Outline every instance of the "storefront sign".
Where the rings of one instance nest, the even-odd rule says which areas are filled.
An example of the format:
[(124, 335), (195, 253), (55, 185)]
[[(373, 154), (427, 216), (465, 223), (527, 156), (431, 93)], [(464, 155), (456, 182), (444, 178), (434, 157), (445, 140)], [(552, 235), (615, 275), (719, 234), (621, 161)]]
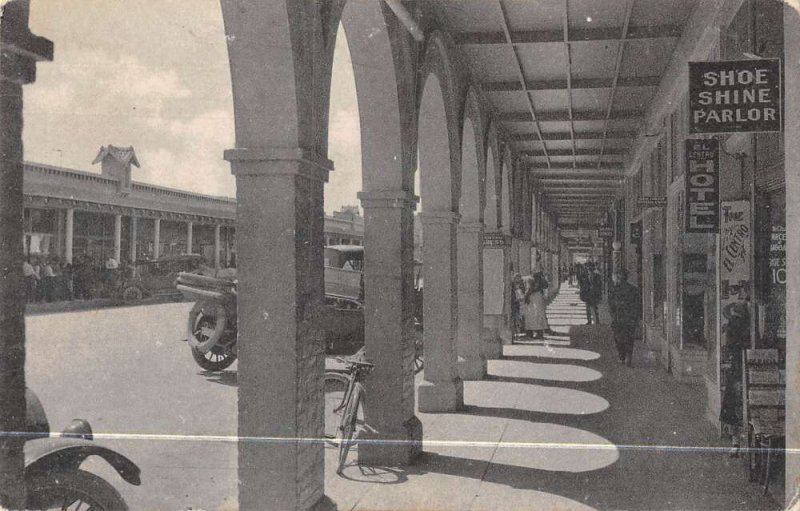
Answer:
[(685, 231), (692, 233), (719, 233), (719, 144), (717, 139), (687, 139), (686, 144), (686, 174), (685, 178), (686, 192), (686, 220)]
[(719, 259), (719, 294), (722, 308), (729, 303), (744, 299), (750, 295), (750, 241), (751, 235), (750, 205), (748, 201), (722, 202), (721, 211)]
[(754, 59), (752, 60), (708, 62), (689, 62), (690, 133), (773, 132), (781, 132), (782, 99), (781, 101), (780, 59)]
[(786, 285), (786, 229), (784, 225), (772, 225), (769, 252), (769, 267), (772, 283), (776, 285)]
[(510, 245), (510, 237), (502, 233), (483, 233), (483, 247), (504, 247)]
[(605, 238), (614, 238), (614, 226), (597, 226), (597, 233), (598, 237)]
[(638, 205), (644, 208), (661, 208), (666, 207), (667, 201), (666, 197), (640, 197), (638, 200)]

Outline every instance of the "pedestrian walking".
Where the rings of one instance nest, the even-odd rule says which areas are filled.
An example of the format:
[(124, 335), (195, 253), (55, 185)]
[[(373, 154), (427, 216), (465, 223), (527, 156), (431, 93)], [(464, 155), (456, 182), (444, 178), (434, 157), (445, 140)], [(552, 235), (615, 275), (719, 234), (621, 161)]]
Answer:
[(641, 296), (637, 287), (629, 283), (627, 270), (623, 268), (612, 277), (613, 283), (609, 293), (609, 308), (612, 320), (612, 329), (620, 362), (632, 366), (632, 355), (636, 332), (640, 324), (642, 309)]
[(512, 265), (511, 274), (511, 320), (513, 332), (513, 337), (522, 335), (524, 328), (523, 320), (521, 312), (525, 297), (525, 285), (521, 275), (514, 270)]
[(600, 324), (598, 305), (602, 299), (603, 291), (603, 286), (602, 277), (595, 263), (589, 263), (587, 266), (587, 276), (588, 288), (586, 304), (587, 314), (587, 324)]
[(525, 323), (525, 329), (528, 336), (537, 339), (543, 339), (545, 331), (549, 331), (549, 327), (546, 315), (546, 307), (544, 294), (549, 285), (544, 275), (541, 265), (537, 263), (533, 275), (522, 277), (525, 284), (525, 292), (524, 305), (522, 309)]

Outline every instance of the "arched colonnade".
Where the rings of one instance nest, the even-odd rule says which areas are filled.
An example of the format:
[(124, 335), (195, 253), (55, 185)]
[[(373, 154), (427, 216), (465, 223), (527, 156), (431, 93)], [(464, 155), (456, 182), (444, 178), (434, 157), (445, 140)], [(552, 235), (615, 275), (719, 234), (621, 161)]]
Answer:
[[(238, 219), (239, 309), (239, 454), (240, 507), (306, 509), (325, 504), (322, 444), (311, 441), (250, 442), (254, 438), (309, 439), (321, 437), (323, 348), (315, 323), (324, 294), (322, 254), (323, 187), (334, 164), (327, 159), (329, 99), (334, 43), (340, 21), (344, 26), (353, 62), (361, 126), (363, 182), (359, 196), (365, 215), (365, 333), (368, 356), (376, 366), (367, 383), (366, 422), (372, 427), (358, 451), (360, 461), (385, 464), (408, 464), (421, 450), (422, 426), (414, 411), (439, 412), (458, 410), (463, 404), (463, 380), (484, 378), (487, 359), (501, 355), (501, 337), (508, 339), (509, 269), (530, 268), (532, 186), (501, 129), (493, 122), (479, 87), (474, 84), (450, 35), (429, 29), (423, 41), (415, 41), (386, 3), (359, 0), (271, 2), (222, 0), (223, 14), (230, 59), (235, 113), (236, 147), (225, 152), (237, 182)], [(425, 342), (425, 377), (415, 397), (413, 309), (413, 230), (416, 202), (422, 202)], [(418, 168), (420, 190), (413, 189)]]

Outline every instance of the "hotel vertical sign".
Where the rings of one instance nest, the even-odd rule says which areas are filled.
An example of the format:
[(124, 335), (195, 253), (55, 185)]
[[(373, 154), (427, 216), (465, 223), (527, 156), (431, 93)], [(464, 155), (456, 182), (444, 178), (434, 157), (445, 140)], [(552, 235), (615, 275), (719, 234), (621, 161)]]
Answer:
[(686, 172), (685, 181), (686, 191), (685, 198), (686, 211), (685, 217), (686, 221), (685, 230), (692, 233), (719, 233), (719, 144), (717, 139), (687, 139), (686, 144)]
[(755, 59), (737, 61), (689, 62), (689, 81), (690, 133), (777, 132), (782, 131), (782, 123), (781, 72), (779, 59)]

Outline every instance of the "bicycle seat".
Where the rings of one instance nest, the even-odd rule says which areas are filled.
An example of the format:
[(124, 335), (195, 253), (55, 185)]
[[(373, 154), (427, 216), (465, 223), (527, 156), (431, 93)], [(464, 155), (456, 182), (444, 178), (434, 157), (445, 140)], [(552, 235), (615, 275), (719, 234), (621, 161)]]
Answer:
[(348, 357), (337, 357), (336, 360), (350, 367), (373, 368), (374, 364), (367, 362), (364, 358), (364, 350), (363, 348), (356, 353)]

